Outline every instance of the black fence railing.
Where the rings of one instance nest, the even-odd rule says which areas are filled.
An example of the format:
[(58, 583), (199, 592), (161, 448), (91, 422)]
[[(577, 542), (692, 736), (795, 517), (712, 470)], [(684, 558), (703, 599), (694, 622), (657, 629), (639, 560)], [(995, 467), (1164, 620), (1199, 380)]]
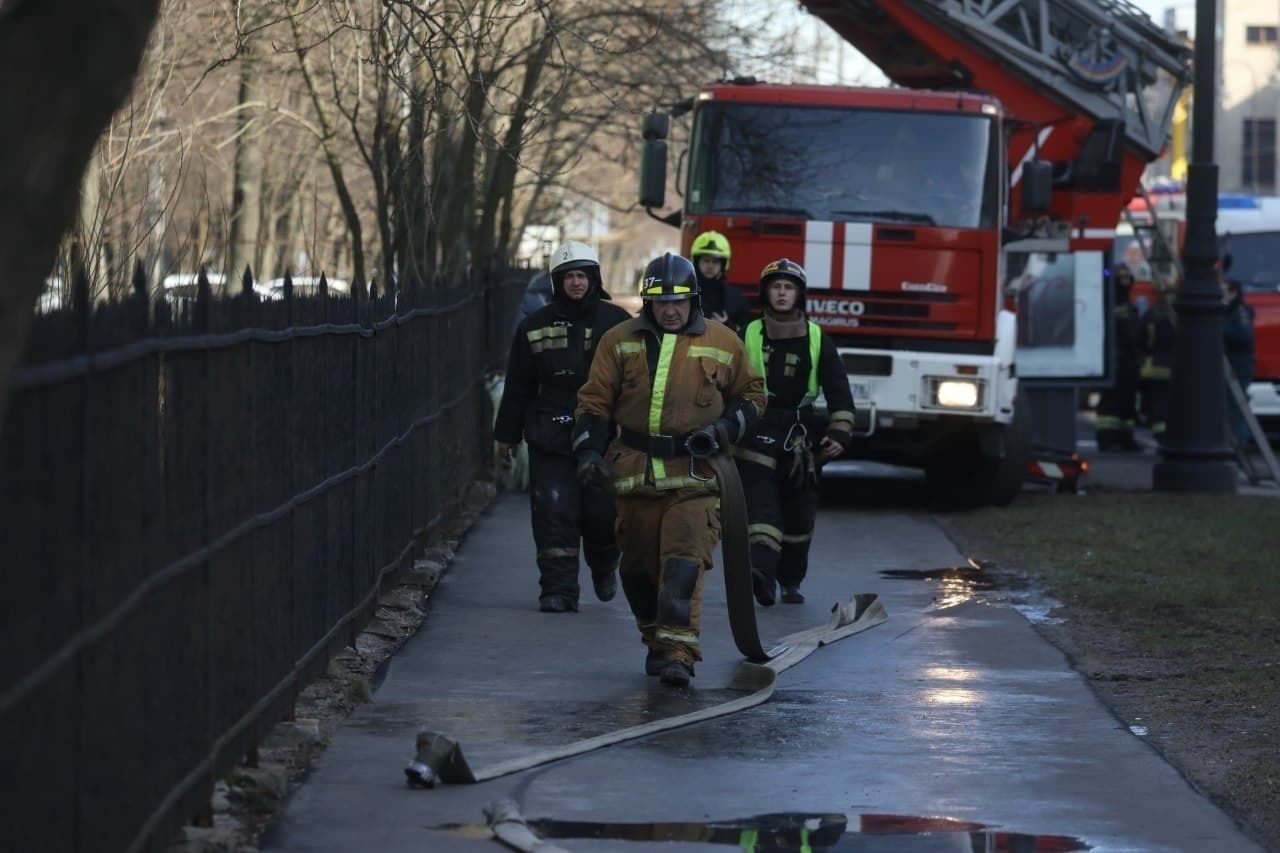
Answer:
[(490, 412), (482, 374), (502, 362), (527, 273), (512, 272), (483, 281), (358, 299), (299, 295), (288, 285), (278, 297), (240, 296), (148, 299), (142, 281), (134, 298), (89, 310), (83, 283), (71, 308), (38, 316), (26, 364), (18, 371), (0, 443), (0, 556), (5, 567), (0, 606), (0, 787), (6, 794), (3, 849), (32, 851), (118, 851), (162, 848), (179, 826), (207, 808), (214, 781), (236, 764), (291, 707), (297, 693), (369, 619), (382, 587), (456, 503), (489, 459)]

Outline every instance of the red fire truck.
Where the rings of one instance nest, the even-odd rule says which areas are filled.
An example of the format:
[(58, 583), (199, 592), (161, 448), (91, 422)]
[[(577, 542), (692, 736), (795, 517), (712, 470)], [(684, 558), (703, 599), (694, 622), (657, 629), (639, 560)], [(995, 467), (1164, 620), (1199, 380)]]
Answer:
[[(860, 406), (871, 418), (852, 453), (864, 458), (923, 468), (941, 498), (968, 503), (1008, 503), (1022, 486), (1032, 445), (1032, 409), (1019, 377), (1049, 382), (1104, 378), (1107, 314), (1102, 275), (1119, 216), (1145, 165), (1163, 149), (1176, 96), (1187, 80), (1188, 52), (1128, 4), (1106, 0), (1041, 0), (996, 4), (941, 0), (805, 0), (805, 5), (874, 61), (899, 88), (776, 85), (741, 79), (709, 84), (674, 112), (693, 114), (685, 170), (677, 179), (683, 209), (662, 219), (680, 225), (685, 252), (696, 235), (710, 228), (726, 234), (734, 249), (729, 283), (752, 289), (764, 263), (784, 255), (804, 264), (810, 279), (808, 313), (836, 339)], [(651, 213), (665, 202), (667, 114), (646, 118), (640, 201)]]

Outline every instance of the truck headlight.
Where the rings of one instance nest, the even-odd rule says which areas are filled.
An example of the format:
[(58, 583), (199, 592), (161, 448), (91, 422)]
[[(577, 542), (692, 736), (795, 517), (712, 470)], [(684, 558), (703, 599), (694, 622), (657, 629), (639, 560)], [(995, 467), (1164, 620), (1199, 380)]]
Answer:
[(982, 383), (975, 380), (931, 377), (933, 404), (941, 408), (954, 409), (979, 409), (983, 402)]

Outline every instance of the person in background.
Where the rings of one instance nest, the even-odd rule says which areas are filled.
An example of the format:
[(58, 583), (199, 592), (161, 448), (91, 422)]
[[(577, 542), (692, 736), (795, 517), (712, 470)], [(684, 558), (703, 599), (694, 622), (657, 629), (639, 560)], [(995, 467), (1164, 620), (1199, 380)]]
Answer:
[(599, 341), (610, 328), (631, 318), (625, 310), (611, 303), (603, 288), (598, 257), (591, 247), (571, 240), (552, 254), (550, 276), (553, 295), (550, 303), (532, 313), (518, 325), (510, 351), (505, 386), (493, 430), (500, 457), (509, 462), (522, 438), (528, 443), (531, 513), (541, 591), (538, 605), (543, 612), (570, 612), (579, 609), (579, 547), (591, 572), (595, 593), (601, 601), (611, 600), (616, 593), (617, 550), (613, 530), (615, 515), (611, 498), (600, 488), (584, 488), (579, 484), (570, 440), (578, 389), (586, 380)]
[(698, 235), (693, 241), (690, 253), (696, 270), (701, 296), (702, 310), (705, 316), (729, 326), (734, 332), (740, 334), (748, 321), (749, 307), (745, 296), (735, 288), (728, 285), (726, 279), (731, 259), (731, 247), (727, 238), (717, 231), (707, 231)]
[(1171, 374), (1174, 358), (1176, 334), (1175, 314), (1171, 302), (1172, 290), (1156, 287), (1154, 304), (1143, 317), (1140, 345), (1142, 360), (1139, 370), (1139, 388), (1146, 422), (1157, 442), (1161, 441), (1167, 426)]
[(621, 583), (647, 651), (645, 671), (672, 686), (687, 686), (700, 659), (699, 630), (703, 584), (720, 534), (718, 483), (707, 462), (693, 458), (689, 448), (699, 444), (725, 450), (741, 438), (764, 407), (763, 382), (751, 367), (740, 339), (726, 327), (701, 316), (697, 276), (690, 260), (669, 253), (650, 261), (641, 280), (642, 311), (635, 320), (616, 326), (602, 340), (588, 380), (579, 392), (573, 442), (583, 483), (599, 488), (610, 484), (617, 495), (617, 535), (622, 554), (620, 569)]
[(1115, 369), (1114, 384), (1102, 392), (1097, 409), (1096, 432), (1098, 449), (1105, 452), (1113, 450), (1130, 451), (1142, 449), (1134, 437), (1138, 385), (1141, 362), (1140, 342), (1142, 327), (1134, 306), (1129, 301), (1133, 278), (1128, 266), (1119, 264), (1112, 275), (1112, 319), (1114, 335)]
[[(766, 411), (734, 450), (748, 505), (749, 536), (754, 592), (759, 605), (774, 605), (779, 581), (783, 603), (803, 603), (800, 585), (805, 578), (818, 503), (818, 473), (823, 462), (843, 454), (851, 442), (854, 424), (854, 404), (848, 377), (833, 341), (812, 321), (807, 320), (804, 310), (807, 282), (805, 270), (785, 257), (765, 265), (760, 277), (759, 301), (764, 313), (745, 328), (745, 345), (750, 363), (765, 379)], [(829, 414), (821, 418), (812, 406), (821, 391)]]
[[(1241, 283), (1232, 279), (1225, 279), (1222, 284), (1226, 306), (1223, 322), (1223, 335), (1224, 353), (1236, 382), (1243, 394), (1244, 400), (1248, 400), (1248, 386), (1252, 382), (1254, 370), (1254, 309), (1243, 302)], [(1234, 439), (1242, 447), (1248, 447), (1253, 441), (1252, 433), (1243, 412), (1235, 402), (1234, 395), (1228, 391), (1227, 400), (1229, 420)]]

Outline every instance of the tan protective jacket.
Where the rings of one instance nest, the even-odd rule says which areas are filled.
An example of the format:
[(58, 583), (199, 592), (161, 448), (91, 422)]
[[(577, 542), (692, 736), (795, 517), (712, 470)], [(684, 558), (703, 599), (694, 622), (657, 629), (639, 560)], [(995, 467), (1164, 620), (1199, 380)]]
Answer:
[[(740, 397), (754, 406), (756, 417), (765, 409), (764, 380), (751, 368), (742, 342), (727, 326), (696, 316), (681, 333), (663, 333), (642, 313), (639, 318), (616, 325), (600, 339), (587, 382), (579, 389), (577, 414), (590, 413), (646, 435), (681, 436), (721, 418), (728, 402)], [(620, 494), (691, 487), (717, 491), (715, 479), (705, 462), (692, 471), (689, 457), (655, 458), (614, 438), (605, 455), (613, 473), (615, 490)], [(646, 337), (657, 342), (658, 359), (652, 382), (646, 348)]]

